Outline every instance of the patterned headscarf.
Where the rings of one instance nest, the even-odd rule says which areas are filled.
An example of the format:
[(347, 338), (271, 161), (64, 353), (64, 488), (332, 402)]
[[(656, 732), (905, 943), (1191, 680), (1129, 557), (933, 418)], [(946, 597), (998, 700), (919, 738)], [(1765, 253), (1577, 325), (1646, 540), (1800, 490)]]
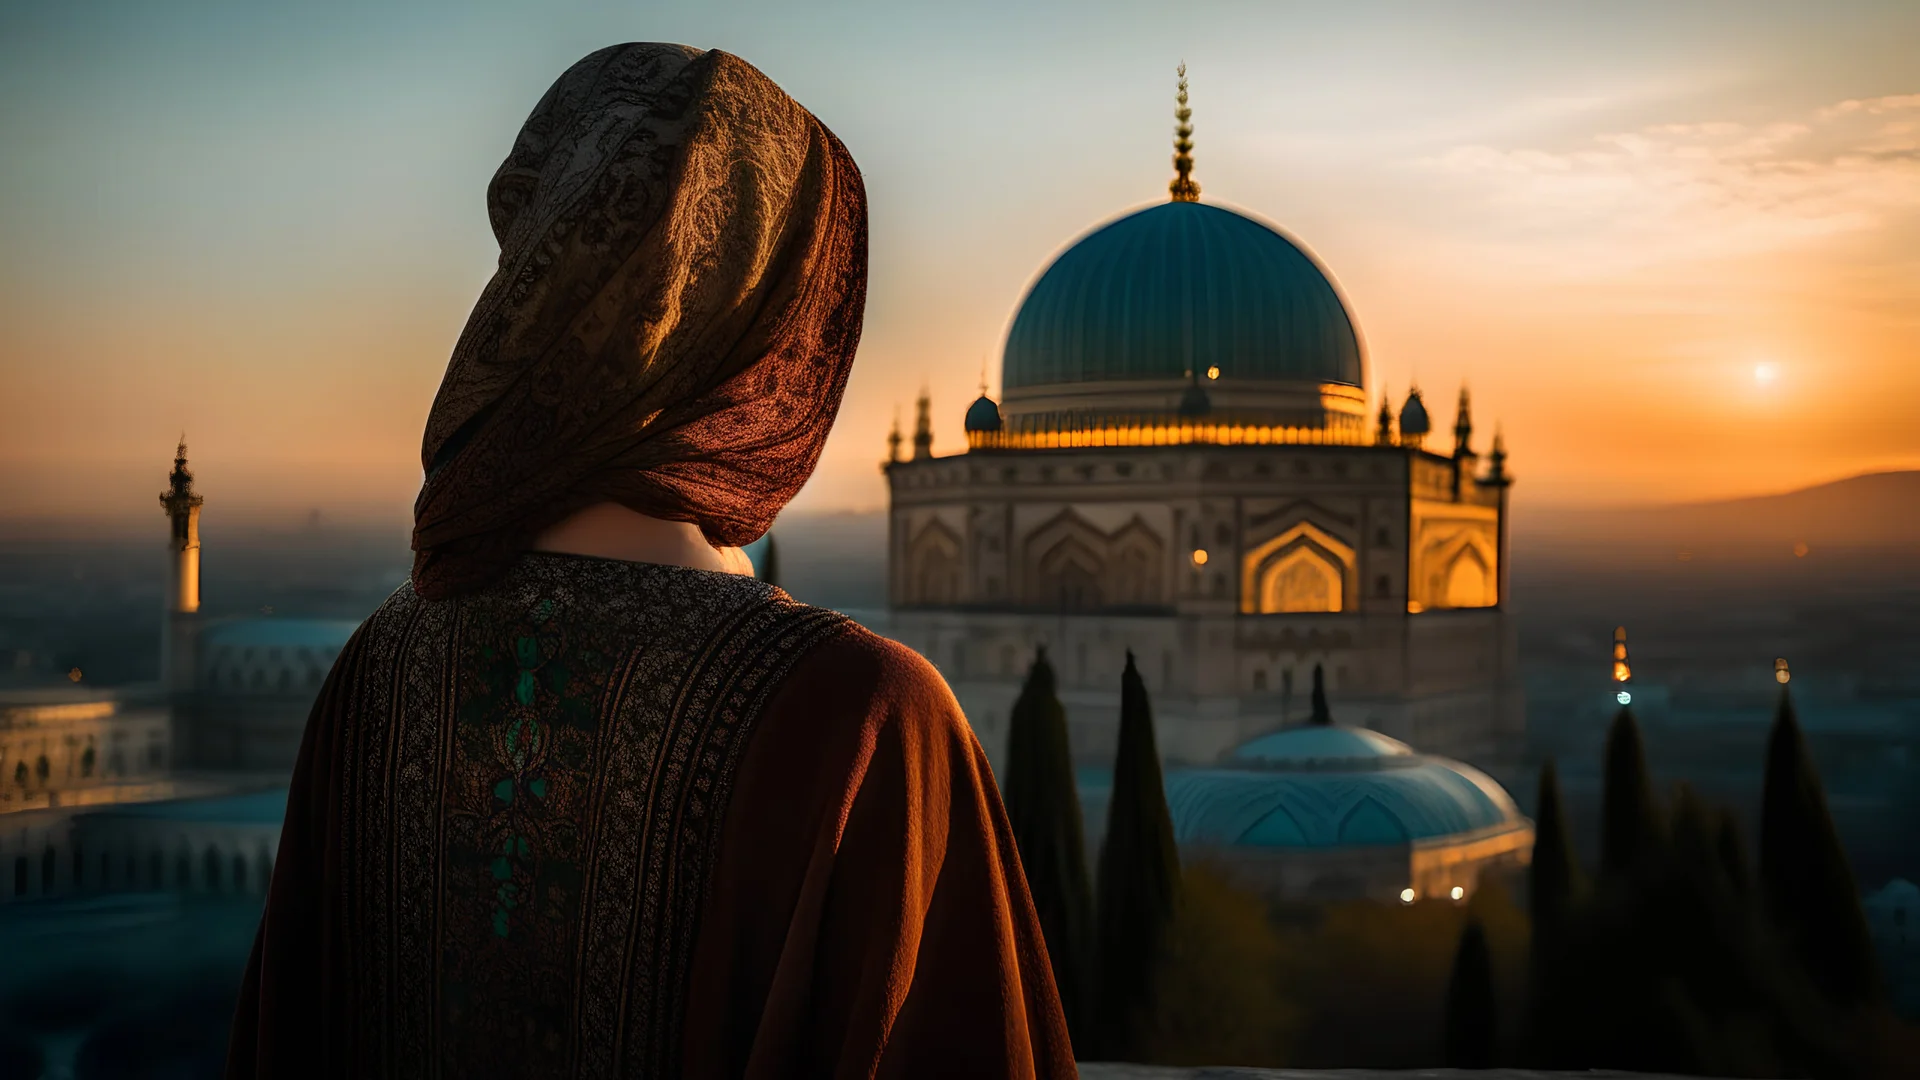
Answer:
[(413, 587), (430, 600), (463, 592), (492, 580), (543, 530), (586, 505), (610, 500), (657, 518), (695, 523), (715, 545), (741, 545), (760, 537), (812, 472), (836, 414), (859, 337), (867, 271), (867, 206), (859, 171), (837, 137), (756, 69), (728, 53), (657, 44), (627, 44), (596, 51), (563, 74), (534, 109), (488, 189), (488, 210), (501, 257), (453, 352), (427, 422), (422, 451), (426, 478), (415, 507)]

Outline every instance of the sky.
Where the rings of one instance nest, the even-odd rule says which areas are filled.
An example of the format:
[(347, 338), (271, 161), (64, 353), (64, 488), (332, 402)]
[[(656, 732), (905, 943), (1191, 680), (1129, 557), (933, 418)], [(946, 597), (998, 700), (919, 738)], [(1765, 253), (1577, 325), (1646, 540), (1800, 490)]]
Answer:
[(936, 453), (955, 450), (983, 369), (996, 392), (1000, 348), (1021, 296), (1055, 254), (1098, 223), (1167, 198), (1175, 64), (1188, 64), (1202, 197), (1280, 225), (1330, 268), (1362, 328), (1371, 394), (1421, 386), (1445, 431), (1458, 385), (1471, 385), (1477, 431), (1503, 430), (1523, 505), (1590, 506), (1741, 496), (1920, 463), (1920, 5), (1911, 3), (1046, 3), (504, 3), (0, 2), (0, 522), (145, 523), (183, 431), (209, 510), (231, 520), (405, 520), (418, 485), (420, 429), (454, 341), (494, 264), (484, 188), (527, 113), (555, 76), (589, 51), (624, 40), (666, 40), (733, 51), (763, 70), (839, 134), (863, 169), (871, 205), (871, 280), (864, 338), (834, 434), (796, 510), (882, 507), (885, 433), (924, 384), (932, 394)]

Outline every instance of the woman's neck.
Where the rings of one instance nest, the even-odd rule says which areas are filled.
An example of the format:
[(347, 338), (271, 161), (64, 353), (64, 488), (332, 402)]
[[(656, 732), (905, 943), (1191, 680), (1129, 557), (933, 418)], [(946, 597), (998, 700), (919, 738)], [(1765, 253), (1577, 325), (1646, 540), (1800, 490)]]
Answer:
[(593, 504), (560, 521), (534, 538), (532, 550), (753, 575), (751, 563), (739, 548), (716, 548), (707, 542), (698, 527), (691, 523), (670, 521), (643, 515), (614, 502)]

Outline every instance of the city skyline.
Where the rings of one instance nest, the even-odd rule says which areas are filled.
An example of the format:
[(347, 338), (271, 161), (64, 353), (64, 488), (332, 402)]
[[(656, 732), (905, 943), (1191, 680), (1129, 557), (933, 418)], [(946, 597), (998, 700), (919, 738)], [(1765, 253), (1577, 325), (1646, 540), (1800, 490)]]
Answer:
[(483, 190), (520, 121), (559, 70), (596, 46), (657, 38), (734, 51), (763, 69), (842, 136), (863, 168), (872, 202), (873, 276), (862, 352), (820, 470), (795, 509), (877, 509), (887, 429), (925, 384), (933, 395), (936, 453), (959, 450), (961, 416), (984, 372), (996, 393), (999, 350), (1018, 301), (1053, 256), (1100, 223), (1167, 197), (1176, 62), (1189, 66), (1201, 198), (1272, 222), (1309, 247), (1341, 286), (1368, 348), (1368, 391), (1401, 400), (1416, 379), (1443, 429), (1462, 380), (1472, 385), (1479, 439), (1504, 431), (1523, 504), (1591, 505), (1752, 495), (1920, 462), (1904, 406), (1920, 389), (1920, 81), (1897, 47), (1920, 33), (1920, 11), (1860, 2), (1829, 15), (1627, 5), (1589, 16), (1474, 4), (1440, 14), (1402, 3), (1329, 12), (1215, 4), (1177, 17), (1151, 6), (929, 13), (847, 5), (807, 16), (777, 8), (679, 12), (628, 5), (573, 5), (561, 20), (484, 5), (266, 13), (233, 4), (7, 7), (0, 19), (0, 199), (0, 449), (12, 462), (8, 519), (144, 518), (183, 428), (197, 468), (231, 520), (404, 518), (418, 482), (419, 429), (454, 340), (493, 263)]

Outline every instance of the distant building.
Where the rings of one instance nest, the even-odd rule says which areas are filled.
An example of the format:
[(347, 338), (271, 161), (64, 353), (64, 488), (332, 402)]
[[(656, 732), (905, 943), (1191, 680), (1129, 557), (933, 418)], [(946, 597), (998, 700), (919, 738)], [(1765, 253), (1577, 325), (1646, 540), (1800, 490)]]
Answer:
[(1368, 393), (1362, 338), (1331, 276), (1302, 245), (1250, 215), (1201, 202), (1182, 148), (1171, 201), (1123, 216), (1078, 239), (1045, 269), (1018, 307), (1002, 353), (1000, 402), (983, 393), (967, 410), (965, 452), (935, 456), (929, 402), (922, 394), (909, 449), (897, 427), (890, 438), (889, 631), (939, 665), (992, 754), (1001, 752), (1009, 708), (1037, 646), (1047, 646), (1058, 671), (1076, 753), (1089, 761), (1110, 758), (1117, 732), (1119, 672), (1130, 647), (1153, 693), (1163, 752), (1176, 761), (1208, 762), (1255, 736), (1305, 717), (1307, 673), (1322, 664), (1341, 718), (1453, 756), (1481, 762), (1519, 754), (1525, 723), (1506, 599), (1508, 470), (1499, 437), (1482, 458), (1463, 388), (1450, 447), (1443, 447), (1417, 388), (1394, 410), (1384, 392)]

